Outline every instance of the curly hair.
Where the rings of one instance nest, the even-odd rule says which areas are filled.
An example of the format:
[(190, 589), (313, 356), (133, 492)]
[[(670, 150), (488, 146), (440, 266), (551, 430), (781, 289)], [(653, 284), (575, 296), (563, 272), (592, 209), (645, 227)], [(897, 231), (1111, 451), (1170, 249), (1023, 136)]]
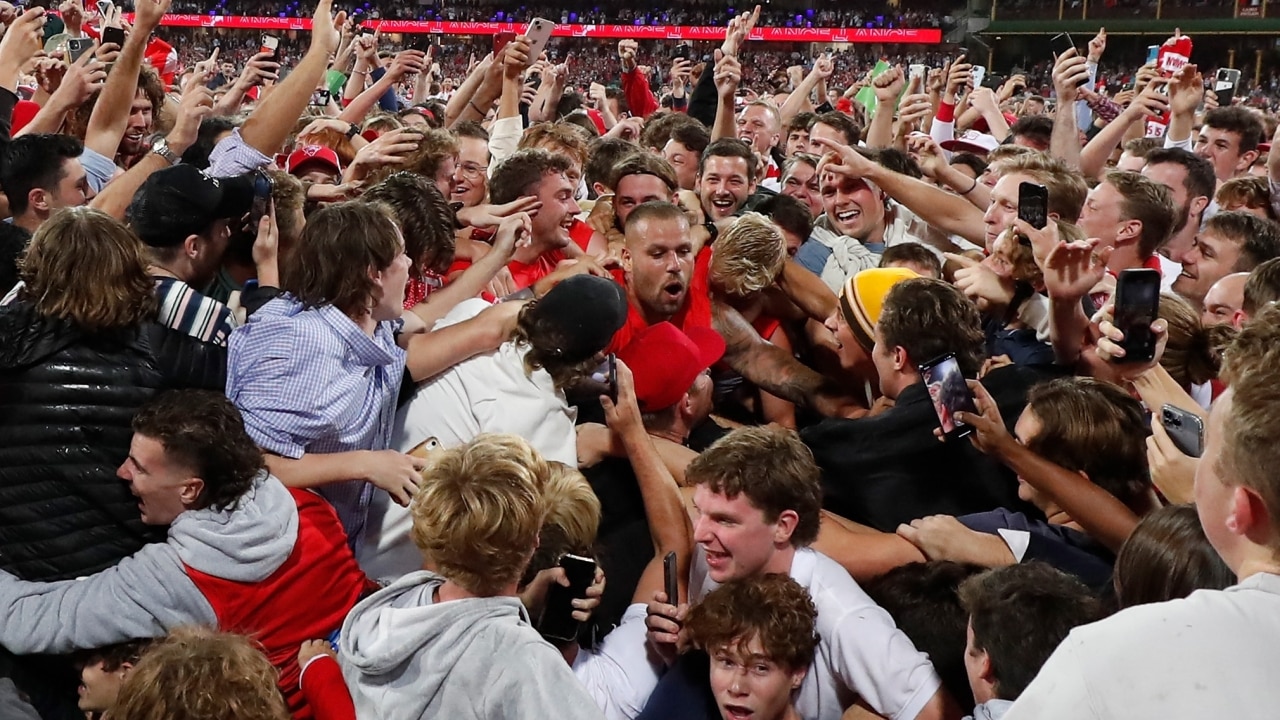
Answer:
[(579, 169), (584, 168), (589, 156), (588, 145), (590, 140), (582, 129), (574, 125), (561, 122), (550, 123), (544, 122), (529, 127), (523, 134), (517, 145), (517, 150), (534, 149), (541, 149), (565, 155)]
[(219, 511), (232, 507), (248, 490), (265, 467), (264, 455), (245, 429), (240, 411), (221, 393), (199, 390), (174, 390), (161, 393), (146, 403), (133, 418), (132, 428), (135, 433), (160, 442), (171, 462), (182, 466), (204, 482), (198, 509), (210, 508)]
[(714, 243), (709, 272), (709, 280), (713, 286), (732, 296), (747, 297), (772, 285), (782, 270), (787, 258), (786, 242), (777, 226), (759, 213), (748, 212), (739, 217)]
[(278, 672), (255, 643), (244, 636), (197, 627), (177, 629), (146, 652), (126, 678), (108, 715), (115, 720), (288, 720), (289, 714), (277, 684)]
[(413, 519), (412, 536), (430, 564), (441, 575), (471, 593), (482, 596), (494, 596), (521, 577), (533, 553), (546, 514), (544, 490), (552, 471), (548, 462), (522, 438), (512, 435), (481, 434), (469, 443), (433, 455), (430, 466), (422, 471), (422, 485), (409, 507)]
[(78, 206), (58, 211), (41, 224), (32, 238), (20, 266), (20, 276), (24, 284), (18, 298), (32, 302), (39, 315), (69, 321), (86, 332), (96, 332), (129, 327), (156, 317), (157, 305), (154, 281), (149, 274), (146, 248), (138, 237), (123, 223), (98, 210)]
[(411, 261), (411, 272), (420, 274), (426, 271), (445, 272), (453, 262), (456, 242), (453, 230), (455, 219), (454, 212), (445, 198), (429, 177), (416, 173), (403, 171), (392, 174), (364, 193), (362, 201), (384, 205), (395, 219), (405, 240), (405, 250)]
[(746, 647), (754, 640), (758, 641), (767, 659), (788, 673), (807, 668), (813, 661), (820, 639), (816, 630), (817, 609), (806, 589), (786, 574), (772, 574), (730, 581), (712, 591), (699, 603), (691, 609), (685, 625), (694, 644), (709, 653), (728, 652), (740, 658), (750, 657)]
[(706, 485), (709, 490), (731, 499), (743, 494), (754, 507), (762, 511), (766, 522), (774, 523), (785, 510), (797, 513), (798, 521), (790, 539), (792, 546), (803, 547), (815, 541), (818, 535), (822, 502), (821, 473), (810, 450), (794, 431), (777, 427), (764, 426), (738, 428), (718, 440), (689, 464), (686, 470), (687, 486)]
[(281, 270), (281, 287), (308, 308), (330, 305), (353, 317), (362, 313), (378, 290), (368, 270), (385, 270), (404, 250), (403, 241), (393, 219), (383, 206), (365, 202), (349, 201), (328, 205), (316, 211), (307, 222), (301, 241)]
[(491, 170), (489, 181), (490, 201), (499, 205), (511, 202), (522, 196), (531, 194), (533, 189), (548, 174), (563, 174), (568, 172), (571, 162), (568, 156), (560, 153), (538, 148), (517, 151), (500, 162)]
[(584, 359), (563, 357), (560, 349), (567, 344), (560, 326), (553, 318), (546, 317), (534, 311), (540, 301), (535, 299), (526, 303), (518, 314), (516, 326), (510, 338), (518, 346), (528, 348), (524, 360), (526, 373), (530, 375), (538, 369), (546, 370), (557, 388), (563, 390), (583, 378), (589, 376), (600, 363), (599, 359), (593, 355)]
[(436, 128), (428, 128), (423, 131), (418, 144), (418, 148), (410, 158), (404, 169), (415, 172), (433, 179), (438, 173), (442, 163), (448, 158), (456, 157), (459, 151), (459, 143), (453, 133), (447, 130)]

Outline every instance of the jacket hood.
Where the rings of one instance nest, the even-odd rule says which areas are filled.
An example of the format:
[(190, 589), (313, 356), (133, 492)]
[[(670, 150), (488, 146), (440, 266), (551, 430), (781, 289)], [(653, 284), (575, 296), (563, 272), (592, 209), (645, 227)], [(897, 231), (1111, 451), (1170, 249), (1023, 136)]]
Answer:
[[(528, 619), (520, 599), (513, 597), (482, 598), (434, 603), (433, 594), (444, 582), (444, 578), (429, 571), (419, 571), (407, 575), (362, 601), (348, 614), (341, 631), (339, 655), (345, 665), (359, 673), (362, 683), (383, 685), (401, 678), (413, 692), (397, 696), (397, 702), (417, 703), (425, 709), (447, 681), (451, 672), (473, 673), (477, 669), (460, 660), (474, 643), (493, 643), (495, 635), (528, 627)], [(417, 661), (406, 666), (406, 661), (421, 657), (424, 646), (430, 646), (429, 667)], [(471, 656), (486, 657), (488, 651)], [(419, 717), (410, 711), (405, 716)]]
[(78, 341), (82, 336), (82, 332), (72, 324), (64, 320), (44, 317), (38, 314), (30, 303), (19, 301), (0, 309), (0, 337), (5, 339), (0, 345), (0, 370), (21, 370), (32, 366)]
[(255, 478), (252, 486), (237, 502), (222, 510), (205, 509), (184, 512), (171, 524), (168, 537), (183, 563), (196, 570), (219, 578), (240, 582), (258, 582), (270, 576), (290, 557), (297, 539), (299, 521), (297, 505), (289, 491), (277, 478), (264, 471)]

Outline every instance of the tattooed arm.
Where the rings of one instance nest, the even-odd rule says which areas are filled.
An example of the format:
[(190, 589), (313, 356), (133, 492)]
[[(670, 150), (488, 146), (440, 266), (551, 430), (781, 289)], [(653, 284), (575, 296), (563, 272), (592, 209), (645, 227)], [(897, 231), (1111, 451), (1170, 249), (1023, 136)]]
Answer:
[(767, 392), (796, 404), (804, 406), (830, 417), (856, 417), (866, 414), (866, 408), (829, 379), (799, 362), (787, 352), (762, 339), (738, 311), (722, 303), (713, 301), (713, 325), (727, 343), (724, 361), (745, 378)]

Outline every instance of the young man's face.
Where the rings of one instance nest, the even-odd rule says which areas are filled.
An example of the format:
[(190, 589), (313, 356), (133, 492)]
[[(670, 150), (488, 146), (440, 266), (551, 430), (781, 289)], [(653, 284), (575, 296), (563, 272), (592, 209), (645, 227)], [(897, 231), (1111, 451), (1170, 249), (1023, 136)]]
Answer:
[(82, 667), (78, 704), (80, 710), (87, 713), (102, 713), (109, 709), (116, 701), (120, 688), (131, 665), (127, 663), (113, 671), (105, 671), (103, 660), (96, 658)]
[(542, 202), (542, 207), (532, 219), (532, 235), (534, 241), (552, 247), (565, 247), (570, 243), (569, 229), (581, 209), (574, 196), (576, 185), (565, 173), (547, 172), (534, 190), (534, 195)]
[(1122, 219), (1121, 214), (1123, 197), (1117, 188), (1108, 182), (1103, 182), (1090, 191), (1081, 212), (1078, 225), (1088, 238), (1096, 238), (1100, 240), (1100, 247), (1113, 247), (1117, 240), (1117, 232)]
[(749, 180), (752, 169), (745, 158), (737, 156), (713, 156), (706, 158), (699, 181), (699, 195), (704, 212), (710, 220), (717, 220), (733, 216), (744, 203), (754, 190), (754, 184)]
[(149, 525), (170, 525), (186, 508), (183, 495), (192, 481), (191, 474), (182, 467), (170, 461), (162, 443), (158, 440), (135, 433), (131, 441), (129, 455), (117, 471), (117, 476), (128, 483), (130, 491), (139, 499), (138, 505), (142, 522)]
[(872, 241), (878, 230), (883, 228), (885, 220), (884, 201), (879, 192), (871, 187), (865, 180), (856, 179), (830, 172), (824, 172), (821, 181), (821, 189), (823, 208), (833, 228), (842, 235), (864, 242)]
[(750, 145), (755, 152), (763, 155), (768, 153), (772, 147), (776, 145), (780, 138), (780, 130), (777, 125), (777, 117), (767, 109), (758, 105), (752, 105), (747, 107), (741, 112), (736, 120), (737, 128), (737, 137)]
[(1220, 237), (1212, 230), (1206, 230), (1197, 235), (1193, 248), (1182, 258), (1182, 271), (1171, 286), (1173, 290), (1197, 304), (1202, 305), (1209, 290), (1218, 280), (1234, 271), (1234, 267), (1240, 258), (1240, 246), (1236, 243)]
[(693, 539), (704, 549), (710, 578), (719, 584), (764, 573), (774, 558), (780, 543), (785, 546), (790, 540), (790, 533), (784, 533), (777, 522), (766, 522), (764, 512), (752, 504), (744, 493), (732, 498), (710, 490), (706, 484), (699, 484), (694, 493), (694, 502), (697, 512)]
[(662, 150), (662, 155), (672, 166), (676, 173), (678, 183), (681, 189), (691, 191), (697, 189), (698, 166), (700, 158), (700, 153), (691, 150), (678, 140), (670, 139)]
[(154, 108), (144, 89), (140, 88), (136, 91), (127, 125), (119, 147), (120, 152), (129, 155), (136, 155), (146, 150), (146, 138), (151, 133), (152, 127)]
[(636, 173), (620, 178), (615, 189), (614, 210), (618, 228), (625, 228), (626, 221), (632, 211), (641, 204), (654, 201), (672, 202), (672, 192), (662, 180), (655, 175)]
[(722, 720), (780, 720), (785, 716), (790, 705), (793, 691), (801, 685), (807, 669), (788, 671), (768, 658), (758, 638), (754, 637), (748, 642), (739, 642), (736, 647), (719, 647), (710, 650), (711, 662), (710, 683)]
[(800, 201), (809, 209), (811, 217), (815, 218), (823, 212), (822, 194), (815, 167), (803, 162), (795, 162), (782, 180), (782, 194)]
[(687, 224), (678, 219), (661, 219), (640, 217), (627, 232), (623, 258), (629, 292), (650, 321), (669, 319), (682, 309), (686, 300), (695, 260), (691, 241), (688, 235)]
[(462, 202), (465, 207), (473, 207), (484, 202), (487, 196), (487, 173), (490, 160), (490, 155), (486, 141), (480, 138), (468, 137), (459, 137), (460, 152), (454, 178), (454, 185), (450, 200), (454, 202)]
[(1240, 144), (1241, 138), (1239, 133), (1207, 126), (1202, 132), (1204, 143), (1196, 146), (1196, 154), (1210, 162), (1214, 166), (1215, 175), (1220, 182), (1230, 179), (1244, 173), (1252, 164), (1257, 155), (1256, 151), (1245, 153), (1241, 152)]
[(854, 371), (864, 376), (874, 371), (874, 365), (870, 364), (870, 359), (865, 351), (854, 335), (841, 310), (837, 308), (831, 314), (824, 323), (825, 327), (833, 333), (837, 344), (836, 348), (842, 369)]
[(788, 133), (785, 146), (785, 157), (790, 158), (800, 152), (809, 152), (810, 139), (808, 130), (801, 128), (793, 128)]
[(62, 168), (63, 174), (51, 192), (49, 200), (51, 210), (64, 208), (84, 206), (96, 196), (89, 184), (87, 174), (80, 160), (75, 158), (64, 158)]
[(986, 249), (990, 251), (1001, 233), (1010, 227), (1017, 218), (1019, 206), (1019, 187), (1022, 182), (1033, 182), (1032, 177), (1019, 173), (1002, 176), (996, 183), (991, 193), (991, 202), (984, 216), (984, 222), (986, 226)]

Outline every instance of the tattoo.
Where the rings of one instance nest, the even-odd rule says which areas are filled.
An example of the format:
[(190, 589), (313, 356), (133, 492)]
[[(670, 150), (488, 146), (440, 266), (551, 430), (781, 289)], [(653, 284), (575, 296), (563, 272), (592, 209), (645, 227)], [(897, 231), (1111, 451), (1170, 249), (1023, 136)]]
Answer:
[(849, 402), (848, 398), (824, 376), (799, 362), (787, 352), (764, 340), (738, 311), (721, 302), (713, 300), (713, 326), (726, 342), (725, 362), (746, 379), (764, 390), (780, 398), (825, 414), (835, 415), (835, 409)]

